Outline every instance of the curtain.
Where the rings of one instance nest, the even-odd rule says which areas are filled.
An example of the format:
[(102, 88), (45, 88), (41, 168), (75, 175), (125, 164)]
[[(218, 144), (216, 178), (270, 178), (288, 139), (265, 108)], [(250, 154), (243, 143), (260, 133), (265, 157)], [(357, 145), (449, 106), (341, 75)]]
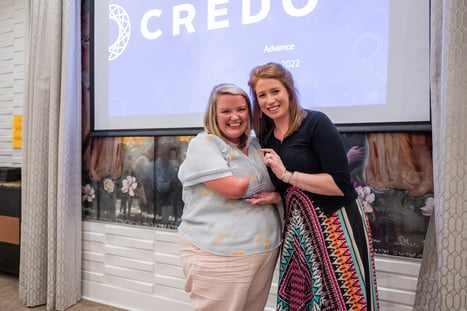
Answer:
[(21, 240), (19, 291), (20, 300), (28, 307), (46, 304), (47, 310), (64, 310), (78, 301), (81, 297), (81, 106), (80, 0), (35, 0), (26, 2), (25, 67), (25, 83), (23, 113), (23, 146)]
[(435, 208), (428, 227), (414, 306), (414, 310), (435, 311), (467, 310), (467, 180), (466, 176), (467, 168), (467, 14), (467, 6), (465, 0), (431, 0), (431, 82), (433, 153), (435, 189)]

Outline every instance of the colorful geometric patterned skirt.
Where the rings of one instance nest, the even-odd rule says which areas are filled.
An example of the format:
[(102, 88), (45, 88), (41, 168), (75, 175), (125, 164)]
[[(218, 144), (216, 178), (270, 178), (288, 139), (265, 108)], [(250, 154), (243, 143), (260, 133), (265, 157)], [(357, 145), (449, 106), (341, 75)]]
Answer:
[(313, 202), (310, 195), (295, 187), (290, 187), (286, 193), (286, 221), (284, 229), (284, 240), (281, 255), (277, 310), (286, 310), (290, 311), (301, 310), (379, 310), (378, 298), (374, 265), (373, 250), (369, 225), (360, 202), (357, 198), (355, 203), (340, 209), (330, 216), (325, 215)]

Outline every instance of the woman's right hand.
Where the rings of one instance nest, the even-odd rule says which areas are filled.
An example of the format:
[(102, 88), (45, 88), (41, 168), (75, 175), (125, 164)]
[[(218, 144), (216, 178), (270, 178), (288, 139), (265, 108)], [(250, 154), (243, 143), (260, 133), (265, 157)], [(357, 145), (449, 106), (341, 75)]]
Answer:
[(265, 152), (264, 161), (265, 164), (270, 167), (273, 173), (281, 180), (283, 181), (286, 170), (286, 168), (282, 161), (280, 157), (273, 149), (267, 148), (263, 148), (262, 151)]
[(262, 205), (277, 204), (281, 202), (281, 198), (278, 192), (261, 192), (263, 193), (256, 194), (253, 198), (245, 199), (245, 201), (250, 203), (254, 205)]

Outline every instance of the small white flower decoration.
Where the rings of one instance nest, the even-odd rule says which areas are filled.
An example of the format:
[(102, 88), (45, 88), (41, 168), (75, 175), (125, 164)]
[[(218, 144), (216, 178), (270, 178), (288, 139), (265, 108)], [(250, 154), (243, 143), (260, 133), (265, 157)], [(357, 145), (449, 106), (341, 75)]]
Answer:
[(109, 178), (108, 178), (104, 180), (103, 184), (104, 188), (108, 193), (112, 193), (114, 191), (115, 187), (113, 180)]
[(421, 212), (423, 216), (428, 216), (426, 217), (432, 216), (434, 208), (434, 198), (432, 197), (427, 197), (425, 201), (425, 206), (421, 207)]
[(372, 203), (373, 203), (375, 199), (375, 195), (371, 192), (371, 188), (367, 186), (363, 187), (361, 186), (357, 186), (359, 187), (355, 188), (357, 192), (364, 207), (364, 209), (366, 213), (370, 213), (374, 212), (373, 208), (371, 204)]
[(86, 202), (91, 202), (94, 200), (95, 196), (95, 192), (93, 188), (90, 184), (86, 184), (85, 186), (82, 186), (82, 200), (83, 202), (88, 201)]
[(137, 186), (136, 178), (132, 176), (127, 176), (122, 182), (123, 187), (122, 185), (121, 191), (124, 193), (128, 193), (129, 196), (132, 197), (135, 195), (134, 189), (135, 190)]

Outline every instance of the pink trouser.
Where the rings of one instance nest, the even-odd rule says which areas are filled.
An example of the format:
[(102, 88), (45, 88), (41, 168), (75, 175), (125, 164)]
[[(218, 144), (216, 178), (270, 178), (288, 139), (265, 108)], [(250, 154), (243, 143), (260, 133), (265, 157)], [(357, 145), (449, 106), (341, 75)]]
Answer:
[(182, 266), (186, 279), (185, 291), (189, 293), (195, 311), (263, 311), (267, 302), (273, 275), (280, 248), (268, 252), (239, 257), (233, 256), (222, 256), (208, 253), (193, 245), (189, 240), (178, 233)]

